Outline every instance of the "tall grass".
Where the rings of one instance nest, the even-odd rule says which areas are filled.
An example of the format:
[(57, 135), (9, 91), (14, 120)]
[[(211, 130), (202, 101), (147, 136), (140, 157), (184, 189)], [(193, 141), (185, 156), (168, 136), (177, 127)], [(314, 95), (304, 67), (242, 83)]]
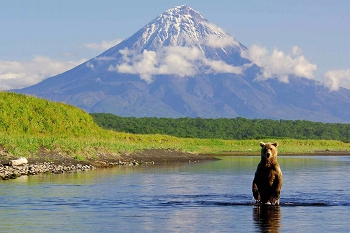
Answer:
[(64, 137), (77, 137), (94, 135), (102, 131), (94, 122), (93, 118), (78, 108), (62, 103), (57, 103), (21, 94), (2, 92), (0, 94), (0, 132), (11, 134), (26, 134), (36, 136), (46, 135)]
[[(22, 156), (29, 157), (33, 157), (38, 156), (42, 150), (59, 154), (72, 158), (87, 159), (95, 159), (97, 154), (114, 155), (118, 155), (122, 153), (129, 153), (135, 150), (170, 148), (188, 152), (217, 154), (234, 152), (253, 153), (260, 151), (259, 140), (232, 140), (210, 139), (180, 138), (164, 135), (146, 135), (126, 133), (120, 133), (102, 129), (96, 125), (91, 116), (79, 108), (62, 103), (56, 103), (26, 95), (4, 92), (0, 92), (0, 150), (4, 150), (16, 157)], [(350, 150), (350, 144), (338, 141), (322, 140), (307, 140), (281, 139), (279, 149), (280, 153), (311, 153), (316, 150), (321, 151), (339, 151)], [(273, 139), (264, 141), (276, 141)]]
[[(242, 140), (198, 139), (189, 139), (177, 138), (164, 135), (135, 135), (129, 134), (111, 133), (110, 137), (80, 137), (64, 138), (48, 136), (40, 136), (42, 137), (28, 135), (16, 136), (6, 136), (0, 133), (0, 143), (11, 155), (17, 156), (33, 157), (37, 156), (37, 152), (43, 149), (73, 158), (78, 157), (84, 159), (94, 159), (98, 153), (114, 155), (118, 155), (122, 153), (129, 153), (135, 150), (170, 148), (188, 152), (212, 154), (235, 153), (240, 153), (244, 154), (251, 153), (258, 153), (260, 150), (259, 140)], [(297, 154), (308, 153), (312, 153), (316, 151), (350, 151), (350, 144), (338, 141), (320, 140), (304, 140), (286, 139), (279, 142), (279, 150), (280, 154), (287, 153)]]

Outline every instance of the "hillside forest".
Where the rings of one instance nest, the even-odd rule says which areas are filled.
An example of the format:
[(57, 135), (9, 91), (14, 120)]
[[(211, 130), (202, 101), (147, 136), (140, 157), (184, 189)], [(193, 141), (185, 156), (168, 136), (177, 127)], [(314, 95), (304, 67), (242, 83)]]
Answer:
[(259, 119), (248, 119), (239, 117), (235, 118), (220, 118), (216, 119), (202, 118), (165, 118), (145, 117), (141, 118), (131, 117), (123, 117), (111, 114), (99, 113), (93, 113), (92, 116), (98, 125), (104, 128), (120, 132), (124, 132), (138, 134), (163, 134), (186, 138), (226, 139), (228, 140), (276, 138), (311, 139), (316, 139), (337, 140), (345, 142), (350, 142), (350, 124), (313, 122), (304, 120), (281, 120)]

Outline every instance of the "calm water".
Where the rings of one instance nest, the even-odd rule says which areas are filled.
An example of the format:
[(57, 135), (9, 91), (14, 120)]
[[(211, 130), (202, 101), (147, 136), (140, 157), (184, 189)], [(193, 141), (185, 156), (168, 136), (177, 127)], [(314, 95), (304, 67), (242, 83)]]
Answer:
[(205, 163), (195, 163), (172, 166), (151, 166), (125, 167), (57, 175), (45, 175), (24, 177), (14, 180), (0, 182), (0, 232), (7, 232), (207, 232), (265, 232), (269, 230), (273, 232), (347, 232), (350, 228), (350, 160), (349, 156), (324, 157), (320, 156), (314, 157), (301, 156), (293, 157), (280, 157), (279, 161), (283, 171), (284, 179), (281, 195), (281, 206), (277, 207), (270, 206), (258, 207), (252, 204), (251, 184), (259, 157), (223, 157), (221, 161)]

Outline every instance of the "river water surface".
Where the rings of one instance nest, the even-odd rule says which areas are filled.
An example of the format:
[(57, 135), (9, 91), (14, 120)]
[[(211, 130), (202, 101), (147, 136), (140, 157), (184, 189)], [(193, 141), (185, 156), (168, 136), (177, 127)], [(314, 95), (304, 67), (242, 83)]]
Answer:
[(234, 157), (224, 157), (219, 161), (203, 163), (125, 167), (52, 175), (24, 176), (17, 180), (0, 181), (0, 232), (270, 232), (348, 232), (350, 228), (350, 156), (280, 156), (279, 160), (284, 176), (280, 202), (281, 206), (255, 206), (252, 199), (251, 185), (260, 157)]

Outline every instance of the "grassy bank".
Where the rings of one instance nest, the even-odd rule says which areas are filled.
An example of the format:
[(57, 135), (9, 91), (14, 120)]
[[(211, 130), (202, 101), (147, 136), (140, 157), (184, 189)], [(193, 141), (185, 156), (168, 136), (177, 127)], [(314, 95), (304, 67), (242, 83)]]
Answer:
[[(231, 140), (180, 138), (164, 135), (147, 135), (124, 133), (104, 130), (97, 126), (91, 116), (78, 108), (65, 104), (52, 102), (25, 95), (2, 92), (0, 96), (0, 156), (15, 157), (39, 157), (45, 154), (57, 154), (69, 158), (80, 160), (88, 160), (93, 159), (115, 157), (123, 153), (128, 153), (141, 149), (160, 149), (169, 148), (189, 152), (211, 154), (217, 154), (237, 152), (248, 153), (254, 153), (260, 151), (259, 140)], [(280, 139), (279, 153), (312, 153), (316, 151), (350, 151), (350, 143), (327, 140), (308, 140)], [(275, 141), (275, 139), (266, 139), (263, 141)]]
[[(112, 132), (108, 132), (104, 135), (109, 137), (79, 137), (65, 138), (45, 136), (32, 136), (28, 135), (14, 136), (0, 134), (0, 144), (4, 151), (16, 157), (22, 156), (27, 157), (38, 157), (40, 151), (52, 152), (63, 156), (80, 160), (98, 159), (98, 155), (107, 156), (117, 156), (123, 153), (129, 153), (135, 150), (144, 149), (162, 149), (166, 148), (177, 149), (188, 152), (210, 154), (228, 154), (233, 153), (237, 154), (258, 153), (260, 150), (259, 140), (238, 140), (184, 139), (162, 135), (144, 135), (122, 134)], [(279, 154), (297, 154), (325, 152), (327, 153), (341, 151), (345, 151), (350, 152), (350, 144), (338, 141), (320, 140), (301, 140), (285, 139), (279, 141)]]

